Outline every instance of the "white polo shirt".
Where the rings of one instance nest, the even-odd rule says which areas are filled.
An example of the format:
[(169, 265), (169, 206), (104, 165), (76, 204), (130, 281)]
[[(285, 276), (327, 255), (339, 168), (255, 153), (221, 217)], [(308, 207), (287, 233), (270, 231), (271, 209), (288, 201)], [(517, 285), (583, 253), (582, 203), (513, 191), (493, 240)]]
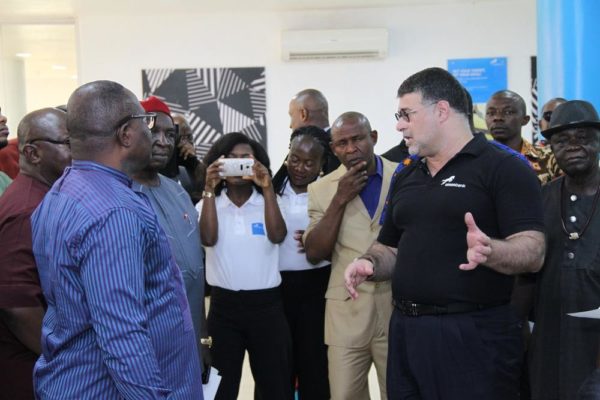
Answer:
[(315, 265), (311, 264), (306, 258), (305, 253), (298, 253), (298, 241), (294, 239), (295, 230), (304, 230), (309, 226), (308, 205), (308, 193), (295, 193), (288, 180), (285, 187), (279, 202), (280, 208), (287, 226), (287, 234), (285, 240), (279, 245), (279, 271), (296, 271), (313, 269), (322, 267), (331, 264), (327, 261), (323, 261)]
[[(215, 199), (218, 222), (218, 241), (213, 247), (205, 247), (205, 256), (206, 280), (210, 285), (232, 290), (256, 290), (272, 288), (280, 285), (281, 277), (278, 268), (279, 257), (278, 246), (268, 240), (264, 216), (264, 199), (255, 189), (246, 203), (239, 207), (232, 203), (226, 194), (226, 189)], [(196, 207), (201, 216), (203, 200)]]

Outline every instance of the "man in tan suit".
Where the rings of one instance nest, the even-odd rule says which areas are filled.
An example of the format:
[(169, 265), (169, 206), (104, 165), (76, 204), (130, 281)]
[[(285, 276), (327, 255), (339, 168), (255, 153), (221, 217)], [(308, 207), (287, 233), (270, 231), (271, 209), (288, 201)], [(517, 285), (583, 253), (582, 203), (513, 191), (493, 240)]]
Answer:
[(370, 123), (364, 115), (356, 112), (346, 112), (333, 122), (331, 148), (342, 164), (339, 168), (308, 186), (310, 223), (304, 237), (307, 258), (314, 263), (324, 259), (332, 259), (332, 268), (326, 298), (325, 329), (325, 341), (328, 346), (329, 376), (332, 400), (369, 399), (368, 374), (371, 364), (375, 363), (382, 399), (386, 399), (386, 369), (388, 325), (392, 310), (391, 297), (391, 287), (389, 282), (369, 283), (360, 286), (361, 295), (357, 301), (351, 301), (344, 285), (344, 269), (355, 258), (363, 254), (378, 234), (381, 226), (381, 216), (392, 177), (397, 165), (373, 154), (378, 132), (371, 130)]

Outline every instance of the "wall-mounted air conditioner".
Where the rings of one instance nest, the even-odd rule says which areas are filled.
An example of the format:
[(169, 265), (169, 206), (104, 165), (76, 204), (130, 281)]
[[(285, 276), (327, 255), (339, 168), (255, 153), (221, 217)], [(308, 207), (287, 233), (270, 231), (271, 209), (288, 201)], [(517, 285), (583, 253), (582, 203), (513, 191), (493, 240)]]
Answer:
[(325, 59), (347, 59), (351, 58), (362, 59), (380, 59), (386, 57), (388, 49), (388, 29), (344, 29), (342, 30), (300, 30), (282, 32), (282, 56), (285, 61)]

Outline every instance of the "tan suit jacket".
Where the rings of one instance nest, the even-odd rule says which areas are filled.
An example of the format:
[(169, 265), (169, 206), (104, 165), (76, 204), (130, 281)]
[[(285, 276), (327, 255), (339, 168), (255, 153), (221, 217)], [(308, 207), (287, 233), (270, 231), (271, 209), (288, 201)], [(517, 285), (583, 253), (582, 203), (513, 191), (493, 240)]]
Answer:
[[(391, 297), (391, 285), (389, 281), (380, 283), (366, 282), (358, 287), (359, 296), (358, 300), (351, 300), (344, 284), (344, 271), (348, 264), (365, 252), (377, 237), (381, 227), (379, 223), (389, 189), (392, 176), (398, 164), (382, 158), (383, 166), (383, 181), (378, 206), (372, 220), (362, 200), (358, 195), (346, 205), (337, 240), (332, 255), (332, 269), (326, 296), (327, 300), (325, 322), (325, 342), (329, 345), (352, 348), (361, 348), (369, 345), (378, 327), (384, 325), (386, 334), (392, 310)], [(346, 169), (342, 164), (338, 169), (308, 186), (308, 210), (310, 222), (305, 235), (313, 229), (323, 216), (336, 192), (340, 178), (346, 173)]]

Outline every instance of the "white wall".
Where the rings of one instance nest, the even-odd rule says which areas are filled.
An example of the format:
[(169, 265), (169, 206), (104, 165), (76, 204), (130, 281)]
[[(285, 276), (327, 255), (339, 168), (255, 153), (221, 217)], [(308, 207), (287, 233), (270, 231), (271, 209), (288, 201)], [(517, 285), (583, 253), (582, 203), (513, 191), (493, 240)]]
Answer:
[[(352, 110), (363, 112), (379, 132), (379, 141), (375, 151), (382, 152), (399, 142), (401, 136), (395, 131), (396, 89), (405, 78), (421, 69), (432, 66), (446, 67), (447, 58), (508, 56), (508, 88), (519, 93), (529, 102), (530, 56), (536, 53), (535, 0), (473, 1), (454, 4), (423, 5), (341, 10), (234, 12), (176, 14), (166, 11), (159, 16), (94, 15), (83, 7), (78, 12), (79, 81), (83, 83), (98, 79), (111, 79), (121, 83), (141, 96), (141, 68), (168, 68), (265, 66), (267, 82), (268, 149), (274, 165), (278, 165), (285, 155), (289, 134), (288, 103), (291, 96), (300, 90), (309, 87), (320, 89), (329, 100), (331, 121), (342, 112)], [(387, 28), (390, 33), (389, 57), (381, 61), (283, 62), (280, 55), (280, 34), (282, 30), (305, 29), (381, 28)]]

